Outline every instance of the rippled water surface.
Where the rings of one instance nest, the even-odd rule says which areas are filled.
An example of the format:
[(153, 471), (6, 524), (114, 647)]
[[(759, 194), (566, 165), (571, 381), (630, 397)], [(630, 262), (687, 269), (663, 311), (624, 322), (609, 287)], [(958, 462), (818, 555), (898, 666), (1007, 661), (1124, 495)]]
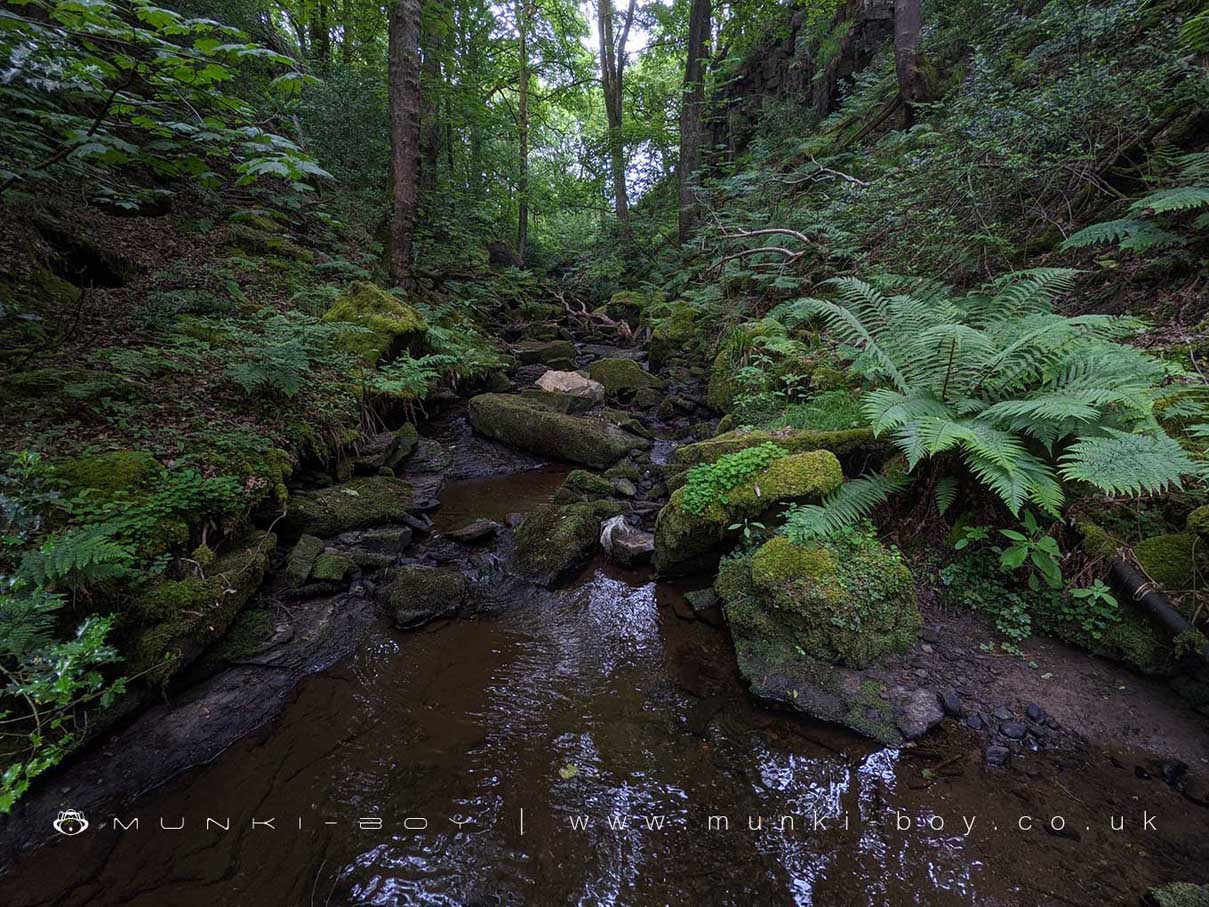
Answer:
[[(1102, 758), (1047, 767), (1032, 778), (985, 771), (978, 751), (961, 737), (936, 739), (914, 750), (877, 749), (841, 732), (752, 708), (738, 680), (725, 633), (699, 621), (684, 620), (681, 588), (594, 564), (573, 589), (534, 595), (500, 616), (447, 623), (408, 635), (380, 627), (351, 660), (305, 682), (279, 722), (169, 787), (128, 806), (122, 818), (140, 817), (140, 831), (118, 832), (109, 824), (31, 855), (0, 886), (3, 904), (258, 905), (775, 905), (1128, 903), (1143, 882), (1164, 881), (1175, 870), (1162, 848), (1189, 847), (1183, 835), (1139, 841), (1101, 828), (1109, 810), (1134, 815), (1140, 806), (1131, 765)], [(494, 515), (501, 480), (479, 480), (448, 492), (460, 516)], [(1165, 787), (1137, 787), (1194, 836), (1209, 833), (1202, 813), (1189, 813)], [(1061, 810), (1077, 834), (1012, 831), (1012, 822), (1024, 812), (1043, 818)], [(964, 816), (975, 816), (975, 829), (965, 835)], [(207, 816), (232, 826), (205, 828)]]

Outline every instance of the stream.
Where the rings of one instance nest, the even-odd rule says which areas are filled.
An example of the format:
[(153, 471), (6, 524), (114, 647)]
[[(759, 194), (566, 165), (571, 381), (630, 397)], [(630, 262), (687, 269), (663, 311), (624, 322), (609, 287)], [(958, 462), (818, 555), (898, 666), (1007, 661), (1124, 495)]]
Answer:
[[(350, 658), (304, 681), (279, 719), (236, 744), (214, 761), (127, 805), (118, 816), (127, 831), (98, 816), (95, 831), (32, 851), (0, 883), (1, 904), (208, 907), (215, 905), (846, 905), (1018, 905), (1134, 903), (1147, 885), (1176, 879), (1209, 834), (1207, 816), (1161, 783), (1140, 779), (1131, 756), (1101, 752), (1042, 759), (1025, 774), (987, 771), (977, 745), (956, 728), (942, 730), (912, 749), (885, 749), (835, 728), (753, 706), (738, 678), (726, 631), (685, 617), (684, 584), (654, 582), (650, 573), (593, 562), (568, 589), (530, 592), (500, 614), (438, 623), (411, 634), (377, 623)], [(434, 515), (437, 532), (481, 516), (498, 519), (550, 499), (566, 470), (546, 468), (449, 484)], [(1140, 830), (1143, 809), (1159, 816), (1157, 831)], [(1128, 825), (1121, 833), (1109, 826), (1117, 815)]]

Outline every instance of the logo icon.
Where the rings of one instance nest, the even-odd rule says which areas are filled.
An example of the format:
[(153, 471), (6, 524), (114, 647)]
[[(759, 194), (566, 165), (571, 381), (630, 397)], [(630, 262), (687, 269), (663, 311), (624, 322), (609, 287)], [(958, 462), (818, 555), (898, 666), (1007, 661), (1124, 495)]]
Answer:
[(75, 836), (85, 831), (90, 825), (81, 812), (73, 809), (69, 809), (59, 812), (53, 826), (57, 832), (66, 836)]

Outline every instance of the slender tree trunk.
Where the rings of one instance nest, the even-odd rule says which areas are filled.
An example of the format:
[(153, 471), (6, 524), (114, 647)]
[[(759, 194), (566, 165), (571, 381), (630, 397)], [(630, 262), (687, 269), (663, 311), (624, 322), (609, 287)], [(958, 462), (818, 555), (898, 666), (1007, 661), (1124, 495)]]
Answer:
[(354, 0), (342, 0), (341, 13), (341, 61), (345, 66), (352, 65), (355, 49)]
[(678, 169), (679, 204), (679, 239), (682, 244), (687, 241), (696, 223), (697, 209), (695, 190), (698, 186), (704, 136), (704, 65), (707, 58), (712, 16), (710, 0), (692, 0), (689, 23), (688, 55), (686, 64), (680, 121), (680, 145)]
[(311, 42), (311, 47), (317, 67), (320, 72), (326, 72), (330, 69), (331, 55), (331, 38), (327, 4), (324, 0), (320, 0), (315, 9), (313, 17), (310, 22)]
[(411, 249), (417, 215), (418, 200), (420, 78), (419, 40), (421, 23), (420, 0), (394, 0), (389, 16), (389, 75), (392, 139), (393, 214), (391, 224), (390, 267), (395, 284), (405, 284), (411, 278)]
[(613, 180), (615, 213), (624, 231), (628, 223), (628, 200), (623, 133), (623, 82), (625, 59), (625, 48), (634, 14), (636, 0), (630, 0), (620, 40), (615, 43), (613, 23), (614, 11), (612, 0), (599, 0), (599, 15), (598, 26), (601, 49), (601, 74), (606, 113), (610, 162)]
[(428, 193), (437, 186), (437, 171), (440, 147), (440, 134), (438, 118), (439, 88), (441, 80), (442, 23), (440, 10), (430, 8), (425, 19), (428, 31), (423, 40), (423, 59), (421, 79), (421, 149), (422, 161), (420, 175), (421, 190)]
[(519, 147), (517, 253), (522, 262), (526, 259), (529, 210), (529, 128), (528, 105), (530, 74), (528, 52), (528, 39), (529, 17), (528, 0), (517, 0), (516, 12), (519, 41), (518, 103), (517, 108)]
[(913, 104), (925, 100), (927, 91), (924, 75), (921, 69), (918, 47), (921, 35), (922, 23), (921, 0), (895, 0), (894, 7), (895, 24), (894, 40), (895, 67), (900, 92), (906, 112), (907, 126), (914, 120)]

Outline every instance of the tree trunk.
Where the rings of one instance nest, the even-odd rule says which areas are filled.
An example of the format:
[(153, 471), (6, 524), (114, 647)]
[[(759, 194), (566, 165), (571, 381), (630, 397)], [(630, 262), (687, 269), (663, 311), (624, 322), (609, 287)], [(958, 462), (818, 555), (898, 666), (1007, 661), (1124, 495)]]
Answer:
[(900, 94), (906, 111), (907, 126), (913, 121), (913, 104), (926, 99), (926, 84), (920, 65), (919, 45), (922, 26), (921, 0), (894, 0), (894, 43), (895, 65)]
[(529, 130), (528, 103), (530, 74), (528, 52), (528, 39), (529, 17), (528, 0), (517, 0), (516, 11), (519, 45), (518, 101), (517, 112), (519, 147), (517, 240), (517, 254), (522, 262), (526, 259), (529, 210)]
[(679, 198), (679, 239), (682, 244), (687, 241), (696, 223), (697, 209), (695, 190), (698, 186), (704, 135), (704, 66), (708, 53), (712, 14), (710, 0), (692, 0), (689, 23), (688, 55), (686, 64), (680, 121), (680, 144), (678, 170)]
[(438, 117), (439, 88), (441, 80), (441, 66), (442, 36), (439, 10), (430, 9), (426, 19), (428, 31), (423, 40), (423, 59), (421, 81), (421, 96), (422, 104), (420, 117), (421, 133), (420, 141), (422, 160), (420, 175), (421, 191), (429, 192), (437, 186), (437, 171), (440, 147), (440, 134)]
[(598, 26), (601, 49), (601, 76), (606, 112), (610, 164), (613, 180), (615, 212), (624, 232), (628, 222), (628, 201), (623, 133), (623, 83), (625, 59), (625, 48), (634, 15), (636, 0), (630, 0), (623, 29), (619, 40), (615, 43), (613, 24), (613, 9), (612, 0), (599, 0), (599, 13)]
[(331, 59), (331, 37), (327, 3), (321, 0), (315, 8), (313, 17), (310, 22), (311, 42), (311, 48), (318, 70), (325, 73), (329, 70)]
[(411, 249), (417, 215), (418, 196), (420, 78), (419, 40), (421, 23), (420, 0), (394, 0), (389, 19), (389, 83), (391, 112), (393, 209), (391, 227), (390, 271), (396, 285), (405, 284), (411, 278)]
[(341, 11), (341, 41), (340, 46), (342, 63), (346, 66), (351, 65), (354, 59), (355, 41), (354, 10), (353, 12), (354, 0), (342, 0)]

